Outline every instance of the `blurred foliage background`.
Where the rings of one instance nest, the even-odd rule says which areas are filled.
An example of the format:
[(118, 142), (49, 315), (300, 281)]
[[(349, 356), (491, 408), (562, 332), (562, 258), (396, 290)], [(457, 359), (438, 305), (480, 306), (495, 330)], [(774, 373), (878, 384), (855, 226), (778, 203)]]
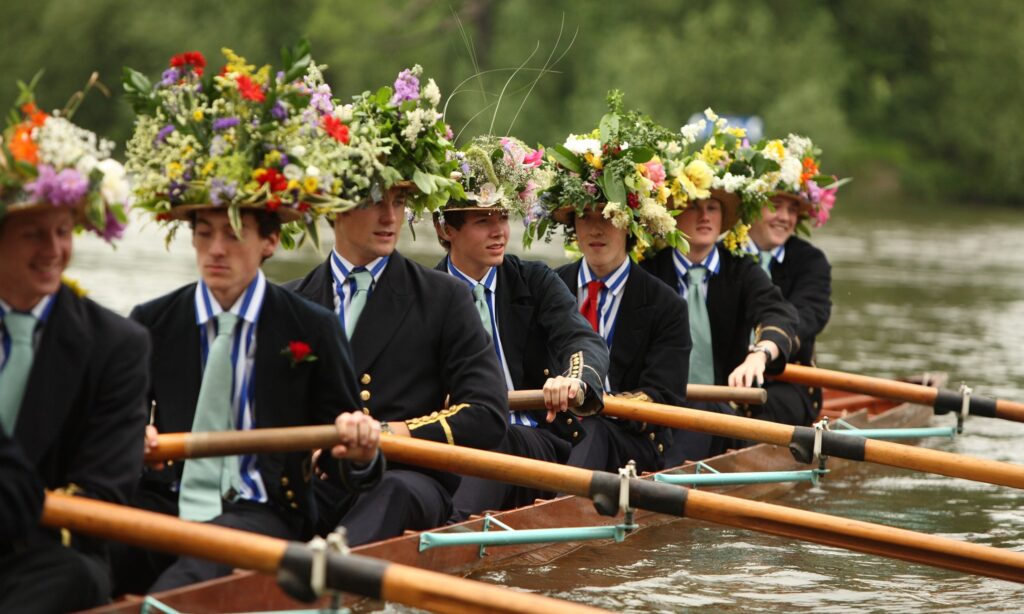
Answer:
[(452, 99), (446, 117), (462, 138), (488, 131), (516, 134), (530, 143), (560, 143), (568, 133), (592, 130), (604, 110), (607, 89), (622, 88), (628, 103), (674, 129), (708, 106), (723, 114), (761, 116), (768, 136), (799, 132), (812, 137), (825, 150), (825, 171), (856, 176), (855, 189), (862, 200), (1024, 204), (1024, 3), (1015, 0), (829, 0), (656, 0), (604, 3), (587, 0), (482, 0), (358, 2), (353, 0), (219, 0), (178, 0), (173, 3), (115, 0), (40, 0), (4, 5), (0, 59), (7, 73), (0, 83), (0, 99), (6, 106), (16, 98), (15, 79), (29, 80), (39, 68), (47, 69), (37, 93), (44, 108), (58, 108), (97, 69), (116, 101), (91, 94), (77, 114), (78, 122), (122, 143), (131, 129), (131, 111), (120, 97), (120, 70), (126, 64), (157, 78), (172, 54), (188, 50), (203, 51), (213, 71), (223, 63), (219, 48), (229, 46), (255, 63), (277, 63), (279, 49), (305, 35), (312, 41), (315, 60), (328, 64), (327, 77), (339, 99), (390, 83), (401, 69), (418, 62)]

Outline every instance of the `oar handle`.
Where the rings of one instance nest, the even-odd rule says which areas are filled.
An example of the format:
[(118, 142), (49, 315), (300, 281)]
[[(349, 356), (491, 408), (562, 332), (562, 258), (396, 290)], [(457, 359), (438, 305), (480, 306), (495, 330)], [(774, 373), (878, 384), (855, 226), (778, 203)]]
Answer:
[[(731, 402), (748, 405), (757, 405), (764, 404), (767, 400), (767, 391), (762, 388), (738, 388), (723, 386), (688, 384), (687, 389), (687, 400), (692, 401), (723, 402)], [(543, 409), (545, 405), (542, 390), (514, 390), (508, 392), (509, 408), (515, 411), (521, 411)], [(605, 395), (605, 399), (615, 398), (614, 395)]]
[(151, 463), (170, 460), (216, 456), (224, 456), (286, 452), (326, 448), (339, 443), (337, 431), (333, 424), (279, 428), (255, 429), (244, 431), (229, 431), (159, 434), (157, 447), (146, 454), (146, 462)]
[[(238, 568), (249, 569), (293, 580), (308, 589), (312, 558), (311, 550), (303, 544), (210, 524), (184, 521), (172, 516), (145, 511), (81, 497), (72, 497), (56, 493), (47, 493), (41, 523), (50, 528), (67, 528), (74, 532), (174, 554), (201, 558)], [(482, 583), (356, 555), (328, 557), (326, 573), (327, 587), (360, 595), (392, 601), (437, 612), (574, 613), (594, 613), (602, 610), (532, 594), (517, 592)]]

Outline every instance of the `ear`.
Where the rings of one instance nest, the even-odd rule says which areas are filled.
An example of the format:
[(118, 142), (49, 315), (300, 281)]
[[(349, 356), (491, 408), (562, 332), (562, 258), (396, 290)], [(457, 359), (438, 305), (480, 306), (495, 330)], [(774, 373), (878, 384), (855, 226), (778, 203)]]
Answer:
[(445, 224), (443, 224), (438, 220), (434, 220), (434, 224), (435, 230), (438, 236), (447, 241), (451, 241), (451, 236), (449, 227)]
[(264, 243), (261, 250), (261, 254), (264, 259), (271, 257), (276, 250), (280, 242), (280, 232), (274, 232), (264, 239)]

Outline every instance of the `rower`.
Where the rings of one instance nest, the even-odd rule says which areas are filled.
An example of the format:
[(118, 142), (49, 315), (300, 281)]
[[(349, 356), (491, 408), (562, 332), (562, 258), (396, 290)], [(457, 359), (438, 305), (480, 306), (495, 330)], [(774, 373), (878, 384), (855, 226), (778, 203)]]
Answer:
[(0, 428), (5, 469), (0, 480), (6, 493), (20, 483), (27, 489), (2, 500), (4, 524), (0, 544), (0, 611), (64, 612), (97, 606), (107, 601), (111, 582), (105, 543), (64, 530), (41, 529), (37, 525), (43, 488), (116, 503), (127, 501), (142, 466), (141, 440), (145, 424), (146, 366), (150, 342), (142, 327), (94, 303), (73, 283), (61, 279), (72, 255), (74, 232), (88, 229), (111, 243), (122, 235), (123, 210), (129, 191), (123, 167), (109, 156), (114, 145), (71, 123), (68, 117), (40, 112), (29, 93), (0, 142), (2, 159), (16, 162), (2, 169), (5, 184), (0, 196)]
[[(634, 163), (632, 147), (654, 151), (667, 131), (644, 117), (614, 106), (600, 123), (618, 125), (616, 132), (601, 132), (602, 141), (569, 166), (585, 165), (585, 174), (593, 180), (594, 192), (581, 202), (579, 192), (566, 189), (579, 174), (562, 164), (555, 165), (553, 187), (540, 198), (546, 207), (526, 232), (539, 235), (541, 220), (553, 227), (562, 227), (566, 244), (577, 246), (583, 258), (557, 269), (557, 274), (576, 299), (575, 305), (610, 351), (610, 368), (605, 381), (609, 394), (679, 406), (685, 402), (690, 345), (685, 301), (632, 261), (631, 254), (641, 257), (643, 249), (658, 240), (682, 246), (684, 241), (666, 208), (662, 190), (665, 185), (665, 170), (657, 156)], [(621, 420), (603, 415), (583, 420), (588, 437), (572, 451), (570, 465), (615, 473), (632, 459), (638, 471), (652, 472), (665, 468), (664, 453), (673, 439), (669, 428), (644, 422)], [(606, 186), (626, 186), (624, 202), (611, 203)], [(579, 141), (571, 136), (564, 149), (571, 151)], [(615, 174), (621, 168), (629, 169), (626, 178)]]
[[(545, 410), (511, 413), (509, 433), (496, 451), (534, 459), (564, 464), (585, 433), (576, 415), (593, 415), (602, 409), (603, 382), (608, 363), (607, 348), (577, 310), (573, 297), (547, 265), (505, 254), (510, 234), (510, 212), (521, 214), (538, 201), (534, 171), (541, 163), (541, 155), (514, 138), (479, 137), (460, 153), (465, 200), (452, 200), (433, 217), (438, 240), (448, 253), (435, 267), (461, 281), (472, 294), (482, 323), (492, 338), (507, 390), (544, 388)], [(536, 499), (554, 497), (554, 493), (465, 476), (454, 498), (454, 519), (459, 521), (485, 510), (505, 510), (529, 504)]]
[[(409, 208), (418, 215), (435, 206), (437, 195), (420, 192), (410, 181), (395, 182), (393, 178), (418, 174), (430, 177), (430, 184), (461, 192), (427, 146), (410, 148), (408, 138), (433, 139), (442, 160), (451, 148), (444, 136), (446, 128), (439, 118), (410, 137), (399, 104), (414, 99), (430, 117), (436, 117), (436, 84), (419, 88), (418, 68), (403, 72), (394, 101), (381, 101), (377, 95), (361, 97), (353, 110), (381, 127), (392, 126), (385, 138), (392, 154), (383, 159), (388, 174), (353, 174), (342, 181), (367, 187), (360, 208), (337, 215), (334, 220), (335, 247), (324, 263), (288, 287), (336, 312), (350, 340), (359, 379), (362, 411), (383, 422), (384, 429), (397, 436), (419, 438), (454, 445), (490, 449), (498, 447), (508, 430), (507, 393), (490, 336), (485, 332), (472, 299), (461, 281), (408, 260), (395, 248)], [(459, 483), (459, 476), (391, 463), (377, 487), (355, 497), (317, 482), (322, 531), (343, 525), (353, 546), (396, 536), (407, 530), (423, 530), (444, 524), (452, 514), (452, 497)], [(363, 146), (354, 134), (352, 146)]]
[[(729, 186), (736, 191), (711, 188), (715, 173), (727, 175), (725, 163), (735, 153), (719, 149), (710, 159), (718, 158), (712, 167), (705, 159), (705, 152), (715, 147), (712, 139), (695, 160), (674, 161), (668, 165), (677, 174), (669, 173), (669, 181), (680, 186), (673, 192), (673, 204), (682, 211), (676, 216), (676, 226), (689, 238), (689, 253), (667, 247), (642, 263), (644, 267), (687, 299), (690, 329), (693, 346), (690, 357), (689, 383), (740, 386), (762, 385), (766, 372), (780, 372), (793, 349), (792, 337), (797, 318), (796, 312), (751, 258), (734, 254), (724, 245), (716, 245), (719, 235), (734, 228), (742, 220), (740, 215), (742, 186)], [(666, 461), (671, 467), (686, 460), (701, 459), (725, 451), (733, 442), (703, 434), (675, 430), (673, 447), (666, 454)], [(693, 407), (731, 414), (736, 412), (726, 403), (689, 403)]]
[[(751, 225), (746, 250), (751, 253), (800, 315), (795, 330), (796, 347), (788, 362), (799, 365), (814, 365), (815, 338), (827, 325), (831, 310), (831, 267), (823, 252), (803, 238), (796, 236), (797, 230), (809, 234), (808, 223), (818, 228), (828, 220), (838, 186), (834, 177), (820, 177), (816, 149), (807, 138), (790, 136), (785, 142), (788, 155), (800, 160), (803, 170), (797, 183), (785, 183), (781, 178), (775, 187), (776, 193), (762, 209), (760, 218)], [(775, 422), (796, 425), (810, 425), (821, 411), (822, 388), (769, 380), (765, 385), (769, 398), (764, 405), (747, 407), (751, 416)]]
[[(371, 486), (384, 465), (377, 451), (379, 425), (358, 410), (357, 384), (350, 354), (334, 314), (268, 281), (260, 268), (280, 244), (282, 222), (299, 221), (304, 214), (288, 199), (293, 188), (268, 180), (283, 162), (273, 144), (304, 109), (289, 106), (284, 118), (266, 117), (258, 134), (267, 141), (243, 141), (235, 131), (238, 124), (224, 125), (208, 114), (192, 114), (191, 134), (217, 134), (232, 165), (211, 168), (211, 175), (182, 184), (168, 199), (157, 181), (142, 182), (136, 189), (139, 206), (174, 233), (182, 222), (190, 227), (200, 280), (136, 307), (130, 317), (147, 327), (154, 342), (150, 371), (151, 421), (144, 440), (146, 450), (156, 445), (158, 433), (224, 431), (334, 423), (342, 445), (331, 450), (336, 457), (346, 452), (352, 464), (331, 462), (331, 454), (320, 454), (316, 471), (354, 489)], [(306, 451), (196, 459), (150, 467), (142, 476), (133, 504), (143, 509), (292, 540), (312, 538), (317, 514), (311, 481), (315, 454)], [(231, 574), (231, 567), (192, 557), (177, 558), (124, 545), (112, 549), (117, 592), (162, 591)], [(154, 121), (162, 126), (178, 112), (162, 106), (141, 111), (129, 153), (129, 167), (151, 174), (165, 173), (172, 185), (180, 169), (159, 160), (183, 158), (180, 148), (193, 148), (187, 139), (155, 139), (147, 131)], [(221, 81), (202, 95), (221, 102), (237, 94), (235, 80), (256, 78), (240, 57), (231, 54)], [(190, 69), (169, 85), (165, 101), (194, 96), (199, 74)], [(340, 150), (326, 129), (303, 131), (303, 146)], [(255, 118), (262, 105), (256, 100), (233, 103), (232, 111)], [(293, 96), (298, 86), (277, 81), (275, 96)], [(257, 178), (250, 186), (233, 184), (237, 176)]]

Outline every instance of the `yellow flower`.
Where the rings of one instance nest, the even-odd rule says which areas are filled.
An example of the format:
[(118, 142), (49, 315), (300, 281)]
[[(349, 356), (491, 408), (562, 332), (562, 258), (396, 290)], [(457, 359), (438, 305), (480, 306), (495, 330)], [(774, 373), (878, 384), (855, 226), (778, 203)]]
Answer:
[(88, 292), (80, 283), (79, 281), (64, 275), (61, 279), (62, 283), (70, 289), (77, 296), (81, 298), (87, 296)]
[(712, 140), (707, 142), (698, 156), (709, 165), (713, 165), (717, 164), (719, 160), (726, 156), (725, 150), (715, 147)]
[(277, 150), (273, 150), (264, 155), (264, 166), (268, 167), (277, 166), (281, 159), (281, 152)]
[(203, 121), (204, 114), (202, 109), (194, 109), (192, 116), (194, 121), (199, 122)]
[(713, 180), (714, 174), (710, 166), (701, 160), (694, 160), (687, 165), (684, 170), (683, 176), (680, 178), (688, 194), (691, 198), (698, 199), (707, 198), (710, 194), (709, 189)]
[(167, 166), (166, 170), (168, 178), (173, 180), (178, 178), (182, 175), (183, 171), (183, 166), (178, 162), (170, 162)]
[(332, 182), (331, 191), (332, 193), (337, 194), (341, 191), (342, 183), (340, 179), (336, 179)]
[(200, 172), (201, 176), (206, 177), (212, 173), (214, 169), (214, 161), (209, 161), (202, 167)]
[(243, 75), (250, 75), (256, 66), (247, 64), (245, 58), (237, 54), (231, 48), (223, 47), (222, 52), (227, 60), (226, 68), (228, 72), (234, 72)]
[(672, 189), (667, 186), (662, 186), (658, 191), (656, 198), (658, 202), (662, 204), (666, 204), (670, 196), (672, 196)]
[(763, 152), (764, 156), (780, 163), (785, 155), (785, 148), (783, 142), (777, 139), (767, 142)]
[(289, 191), (292, 190), (300, 189), (300, 185), (298, 181), (293, 179), (288, 181), (287, 188)]
[(598, 170), (602, 170), (603, 167), (603, 163), (600, 155), (595, 155), (589, 152), (584, 156), (587, 163), (595, 169)]
[(741, 139), (746, 137), (746, 130), (743, 128), (735, 127), (731, 127), (726, 129), (726, 133)]
[(318, 178), (310, 176), (303, 179), (303, 187), (304, 191), (311, 194), (316, 192), (318, 185)]
[(267, 169), (265, 168), (257, 168), (252, 173), (252, 179), (258, 182), (267, 171)]

